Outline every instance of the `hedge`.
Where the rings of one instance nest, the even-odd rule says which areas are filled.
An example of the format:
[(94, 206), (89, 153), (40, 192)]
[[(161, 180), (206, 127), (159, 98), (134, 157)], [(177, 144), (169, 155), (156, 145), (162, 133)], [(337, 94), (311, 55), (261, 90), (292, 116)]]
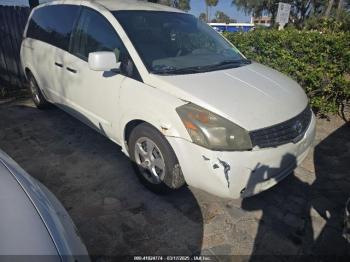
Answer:
[(344, 105), (350, 101), (350, 33), (338, 32), (340, 33), (324, 33), (309, 31), (300, 31), (293, 29), (283, 31), (271, 30), (258, 30), (247, 33), (225, 33), (225, 37), (230, 41), (248, 58), (271, 67), (290, 76), (295, 80), (304, 88), (310, 99), (311, 104), (316, 111), (322, 114), (333, 112), (338, 112)]

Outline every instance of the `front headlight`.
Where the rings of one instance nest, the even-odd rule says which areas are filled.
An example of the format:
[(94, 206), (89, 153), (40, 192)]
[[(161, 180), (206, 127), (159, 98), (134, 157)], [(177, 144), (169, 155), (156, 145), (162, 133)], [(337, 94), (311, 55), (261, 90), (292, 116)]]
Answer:
[(191, 103), (189, 103), (177, 108), (176, 110), (185, 126), (191, 138), (194, 143), (212, 150), (229, 151), (240, 151), (253, 149), (249, 134), (246, 130), (224, 118), (217, 115), (205, 109)]

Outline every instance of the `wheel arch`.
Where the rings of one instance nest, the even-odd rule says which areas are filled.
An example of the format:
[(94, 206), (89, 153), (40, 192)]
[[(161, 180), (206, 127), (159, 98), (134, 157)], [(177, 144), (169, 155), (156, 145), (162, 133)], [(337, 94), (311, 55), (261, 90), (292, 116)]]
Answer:
[(25, 65), (24, 68), (24, 73), (27, 80), (29, 80), (28, 78), (30, 74), (34, 77), (39, 86), (40, 90), (41, 83), (39, 83), (40, 80), (37, 73), (36, 72), (33, 68), (34, 67), (28, 66), (30, 65)]
[[(130, 121), (125, 125), (123, 133), (123, 141), (126, 143), (128, 143), (129, 138), (132, 131), (135, 128), (139, 125), (145, 123), (149, 124), (149, 123), (143, 120), (137, 119), (135, 119)], [(156, 128), (155, 126), (154, 128)]]
[(26, 78), (28, 82), (29, 80), (29, 75), (32, 75), (37, 83), (40, 90), (42, 94), (47, 101), (50, 101), (45, 91), (42, 86), (42, 84), (38, 75), (35, 70), (32, 69), (34, 68), (29, 65), (25, 65), (23, 70), (25, 75), (25, 79)]
[(120, 133), (122, 150), (127, 156), (129, 156), (128, 151), (128, 140), (133, 129), (139, 125), (144, 123), (148, 124), (161, 133), (165, 138), (170, 136), (173, 137), (182, 137), (189, 140), (187, 131), (170, 124), (169, 120), (164, 120), (167, 119), (163, 117), (164, 121), (159, 118), (149, 116), (155, 114), (147, 114), (143, 112), (141, 117), (141, 114), (133, 115), (123, 119), (121, 122), (121, 135)]
[(35, 73), (33, 73), (33, 71), (29, 66), (25, 66), (24, 69), (24, 74), (27, 80), (28, 80), (28, 78), (30, 74), (34, 76), (35, 79), (37, 79), (37, 77), (35, 77)]
[[(139, 163), (140, 159), (138, 161), (133, 148), (141, 137), (144, 138), (144, 137), (137, 135), (133, 135), (132, 132), (135, 128), (140, 132), (142, 130), (148, 130), (150, 137), (146, 138), (151, 140), (156, 146), (161, 154), (166, 154), (162, 156), (164, 160), (164, 165), (171, 163), (173, 163), (171, 171), (162, 181), (164, 182), (166, 186), (172, 189), (177, 189), (181, 187), (186, 184), (186, 180), (181, 170), (181, 167), (178, 160), (178, 157), (173, 147), (170, 143), (167, 136), (164, 131), (162, 132), (155, 126), (146, 121), (140, 120), (132, 120), (126, 125), (125, 130), (125, 138), (129, 140), (126, 143), (126, 145), (131, 137), (131, 144), (128, 146), (132, 146), (128, 151), (129, 156), (133, 163)], [(141, 124), (143, 128), (138, 128)], [(171, 162), (165, 162), (166, 159)], [(168, 156), (165, 159), (164, 156)]]

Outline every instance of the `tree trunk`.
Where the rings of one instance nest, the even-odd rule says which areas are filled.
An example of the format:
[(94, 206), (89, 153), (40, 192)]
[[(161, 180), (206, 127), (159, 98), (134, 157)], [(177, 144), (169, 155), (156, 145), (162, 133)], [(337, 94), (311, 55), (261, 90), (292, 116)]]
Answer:
[(207, 22), (209, 23), (210, 22), (209, 19), (209, 9), (207, 1), (206, 3), (206, 12)]
[(336, 18), (338, 21), (344, 4), (344, 0), (339, 0), (337, 9)]
[(29, 0), (29, 5), (31, 9), (39, 5), (39, 0)]
[(327, 8), (325, 13), (325, 17), (327, 17), (327, 19), (330, 15), (334, 2), (334, 0), (329, 0)]
[(273, 5), (270, 10), (271, 14), (271, 26), (274, 26), (276, 23), (276, 17), (277, 15), (278, 7), (277, 5)]

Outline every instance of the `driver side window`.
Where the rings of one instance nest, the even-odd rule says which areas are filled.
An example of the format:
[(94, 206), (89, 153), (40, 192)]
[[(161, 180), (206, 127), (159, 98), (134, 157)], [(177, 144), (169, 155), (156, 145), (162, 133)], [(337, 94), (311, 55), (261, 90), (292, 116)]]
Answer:
[(118, 49), (123, 53), (125, 53), (125, 49), (121, 41), (117, 35), (114, 29), (105, 18), (101, 16), (98, 12), (90, 9), (84, 8), (81, 13), (79, 21), (72, 40), (71, 46), (71, 50), (73, 54), (86, 61), (88, 61), (88, 57), (90, 52), (105, 51), (114, 51)]
[[(101, 51), (109, 51), (114, 52), (119, 59), (117, 62), (121, 62), (121, 72), (125, 75), (140, 81), (140, 77), (128, 53), (121, 40), (112, 26), (105, 17), (104, 17), (96, 11), (89, 8), (83, 8), (76, 28), (71, 40), (70, 49), (72, 54), (87, 62), (88, 61), (89, 53)], [(131, 70), (130, 68), (130, 64), (132, 64)]]

